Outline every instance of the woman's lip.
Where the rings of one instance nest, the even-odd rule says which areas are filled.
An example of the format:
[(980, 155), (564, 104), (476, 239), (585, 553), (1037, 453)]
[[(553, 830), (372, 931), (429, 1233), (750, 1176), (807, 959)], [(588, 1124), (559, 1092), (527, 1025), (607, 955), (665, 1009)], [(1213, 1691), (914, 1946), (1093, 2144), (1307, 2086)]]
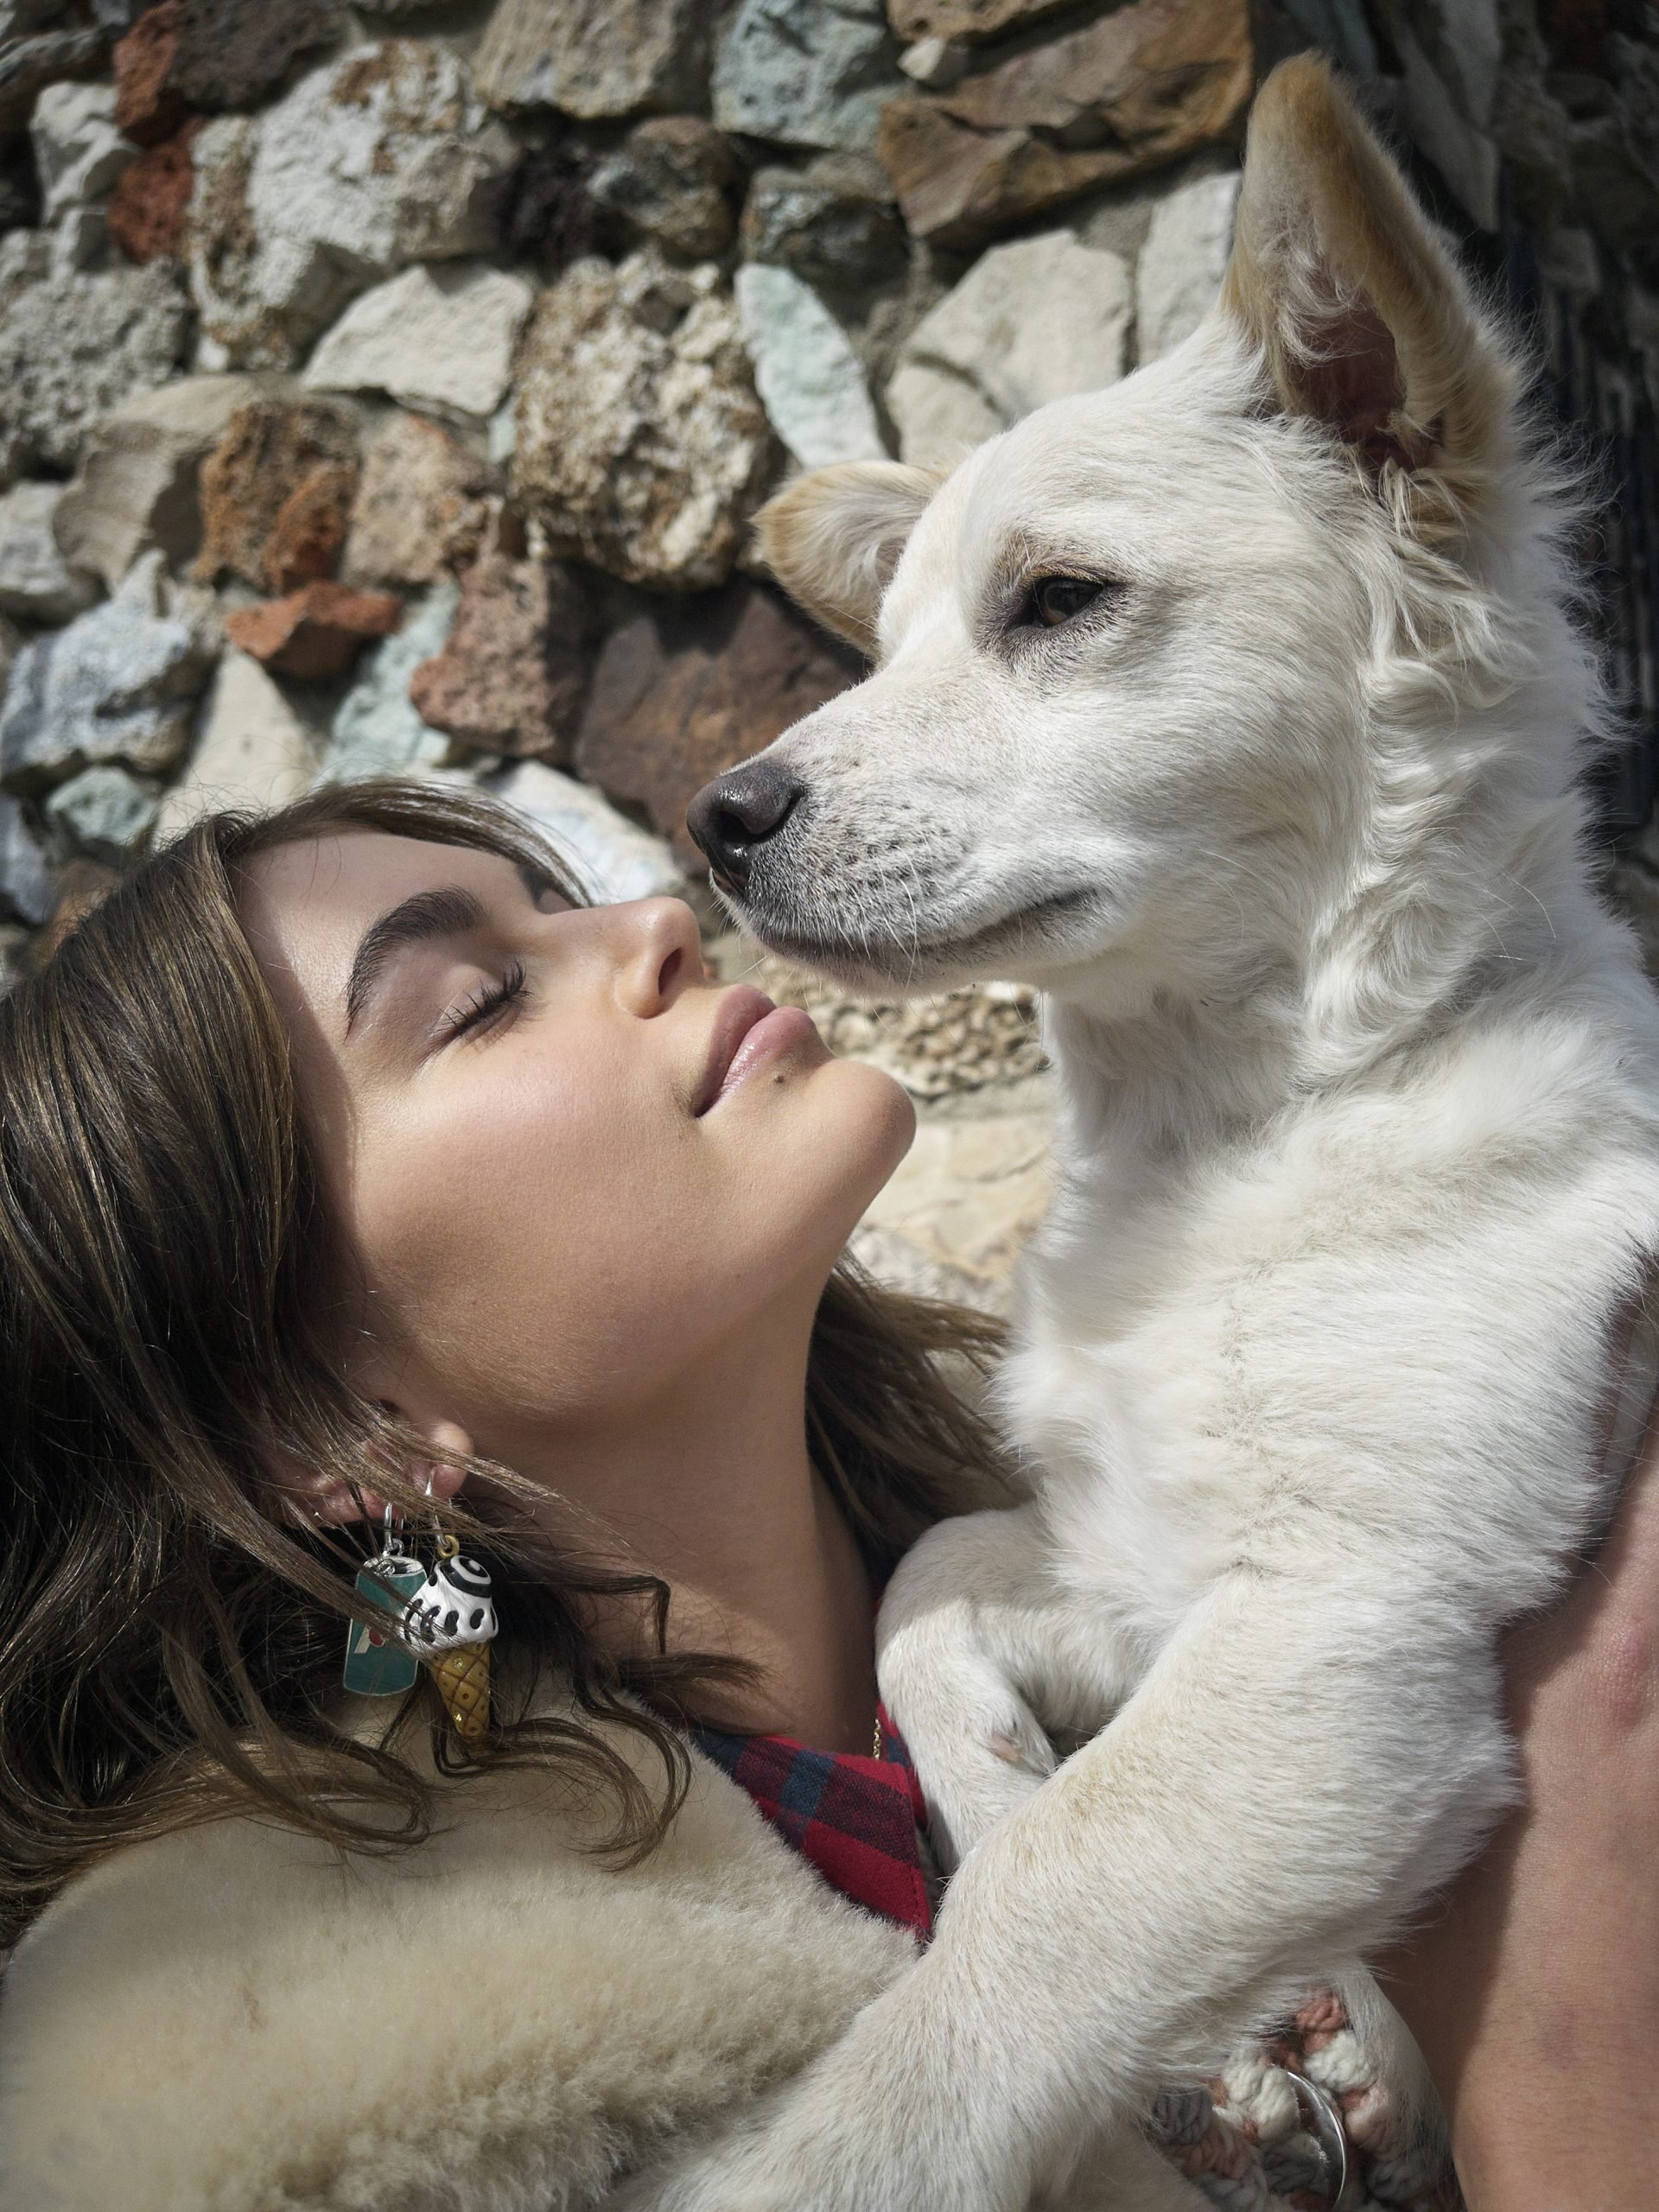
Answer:
[(692, 1109), (696, 1117), (707, 1112), (720, 1096), (733, 1062), (748, 1033), (775, 1009), (773, 1001), (753, 986), (734, 985), (724, 994), (715, 1014), (708, 1057)]
[(810, 1016), (797, 1006), (773, 1007), (745, 1033), (731, 1060), (712, 1103), (717, 1105), (746, 1079), (806, 1036), (818, 1037)]

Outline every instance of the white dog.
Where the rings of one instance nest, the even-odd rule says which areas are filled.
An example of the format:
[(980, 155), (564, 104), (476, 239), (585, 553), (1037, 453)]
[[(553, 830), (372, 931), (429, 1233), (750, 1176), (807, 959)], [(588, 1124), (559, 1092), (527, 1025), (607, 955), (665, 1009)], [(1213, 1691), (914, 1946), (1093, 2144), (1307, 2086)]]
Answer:
[[(1574, 777), (1605, 717), (1592, 653), (1572, 624), (1560, 490), (1528, 440), (1513, 357), (1324, 65), (1301, 58), (1268, 81), (1253, 115), (1232, 263), (1218, 308), (1178, 353), (1105, 391), (1049, 405), (938, 478), (900, 465), (848, 465), (803, 479), (764, 516), (765, 550), (794, 594), (876, 656), (877, 671), (702, 795), (693, 819), (742, 916), (766, 943), (845, 978), (939, 987), (994, 974), (1039, 984), (1060, 1093), (1054, 1207), (1029, 1256), (1005, 1411), (1037, 1485), (1029, 1507), (944, 1524), (906, 1561), (883, 1606), (881, 1677), (958, 1867), (935, 1948), (752, 2127), (641, 2193), (680, 2212), (978, 2212), (1046, 2201), (1094, 2127), (1117, 2121), (1126, 2160), (1115, 2203), (1164, 2202), (1123, 2132), (1154, 2084), (1209, 2070), (1237, 2035), (1377, 1946), (1471, 1855), (1515, 1791), (1493, 1647), (1503, 1623), (1548, 1599), (1608, 1507), (1602, 1435), (1615, 1330), (1659, 1238), (1659, 1018), (1630, 936), (1593, 893)], [(1052, 1774), (1045, 1725), (1096, 1732)]]

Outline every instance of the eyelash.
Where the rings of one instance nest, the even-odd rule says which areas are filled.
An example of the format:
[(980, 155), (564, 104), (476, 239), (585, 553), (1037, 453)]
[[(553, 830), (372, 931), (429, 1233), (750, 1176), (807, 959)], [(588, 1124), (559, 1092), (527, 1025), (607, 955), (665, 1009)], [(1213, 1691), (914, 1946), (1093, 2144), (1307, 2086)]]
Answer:
[(443, 1022), (444, 1041), (454, 1041), (485, 1025), (525, 993), (527, 980), (524, 963), (515, 960), (509, 964), (500, 982), (480, 990)]

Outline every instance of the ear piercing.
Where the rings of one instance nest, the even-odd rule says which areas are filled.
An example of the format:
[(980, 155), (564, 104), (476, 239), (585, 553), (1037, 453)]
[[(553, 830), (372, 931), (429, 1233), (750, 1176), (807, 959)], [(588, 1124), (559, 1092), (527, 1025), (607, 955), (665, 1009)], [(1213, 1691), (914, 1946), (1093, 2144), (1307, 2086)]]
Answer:
[(490, 1717), (491, 1668), (489, 1646), (499, 1631), (491, 1577), (481, 1560), (462, 1554), (454, 1536), (439, 1534), (430, 1565), (404, 1544), (392, 1505), (385, 1507), (383, 1548), (358, 1571), (356, 1593), (388, 1617), (385, 1624), (352, 1622), (343, 1673), (345, 1689), (366, 1696), (398, 1695), (413, 1687), (423, 1660), (438, 1683), (450, 1721), (464, 1743), (477, 1743), (487, 1734)]
[(425, 1580), (407, 1603), (403, 1631), (423, 1655), (439, 1684), (452, 1724), (464, 1742), (478, 1741), (487, 1732), (490, 1707), (490, 1644), (498, 1631), (490, 1575), (479, 1559), (461, 1554), (457, 1540), (448, 1534), (438, 1538), (436, 1561), (426, 1569)]

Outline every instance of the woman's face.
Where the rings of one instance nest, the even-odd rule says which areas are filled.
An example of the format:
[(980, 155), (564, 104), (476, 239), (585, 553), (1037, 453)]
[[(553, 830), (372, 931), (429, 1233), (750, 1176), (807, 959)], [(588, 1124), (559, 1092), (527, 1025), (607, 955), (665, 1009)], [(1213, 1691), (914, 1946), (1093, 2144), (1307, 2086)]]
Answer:
[(694, 915), (672, 899), (575, 910), (497, 855), (368, 831), (278, 848), (251, 863), (240, 903), (242, 921), (290, 1030), (303, 1110), (350, 1260), (351, 1372), (412, 1418), (457, 1421), (481, 1452), (512, 1463), (551, 1430), (604, 1424), (621, 1402), (639, 1407), (702, 1371), (715, 1355), (782, 1323), (804, 1326), (844, 1239), (911, 1142), (914, 1115), (902, 1090), (876, 1069), (832, 1057), (804, 1015), (704, 978)]

